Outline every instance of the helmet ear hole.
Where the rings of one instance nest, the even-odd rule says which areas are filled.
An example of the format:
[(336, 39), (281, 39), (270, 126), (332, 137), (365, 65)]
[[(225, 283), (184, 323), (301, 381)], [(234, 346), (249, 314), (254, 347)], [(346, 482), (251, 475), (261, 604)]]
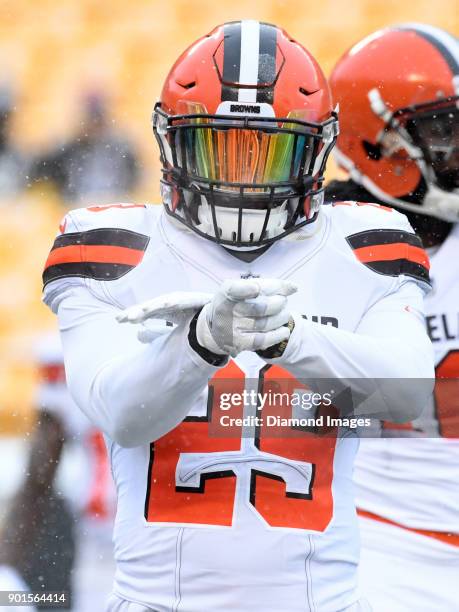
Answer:
[(374, 144), (366, 140), (363, 140), (362, 143), (364, 149), (367, 155), (371, 160), (375, 161), (379, 161), (382, 157), (382, 150), (380, 144)]

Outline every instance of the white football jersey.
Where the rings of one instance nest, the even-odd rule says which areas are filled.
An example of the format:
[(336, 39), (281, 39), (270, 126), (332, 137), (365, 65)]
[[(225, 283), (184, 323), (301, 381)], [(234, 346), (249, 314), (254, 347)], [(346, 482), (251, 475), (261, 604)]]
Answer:
[[(271, 436), (264, 426), (237, 426), (229, 436), (212, 435), (209, 424), (218, 408), (217, 382), (230, 380), (232, 390), (264, 389), (302, 375), (353, 378), (432, 375), (431, 349), (422, 321), (422, 298), (428, 279), (426, 258), (404, 215), (384, 207), (346, 203), (323, 207), (316, 222), (277, 242), (251, 263), (241, 261), (213, 242), (201, 239), (154, 206), (118, 205), (77, 210), (67, 214), (46, 264), (44, 300), (59, 317), (70, 389), (80, 407), (109, 438), (109, 453), (118, 496), (114, 537), (117, 568), (114, 592), (125, 600), (139, 602), (157, 611), (290, 612), (309, 610), (335, 612), (353, 604), (358, 598), (356, 586), (358, 543), (351, 470), (358, 445), (355, 430), (340, 438), (300, 430), (295, 437)], [(215, 292), (225, 279), (252, 277), (291, 279), (300, 289), (288, 300), (295, 312), (295, 328), (282, 358), (266, 361), (246, 351), (223, 367), (209, 364), (189, 346), (189, 325), (174, 328), (147, 346), (138, 343), (137, 326), (115, 322), (120, 309), (174, 291)], [(240, 414), (246, 417), (252, 408), (245, 403)]]
[[(410, 528), (449, 533), (459, 535), (459, 225), (455, 225), (445, 242), (431, 256), (431, 274), (433, 289), (425, 300), (426, 326), (434, 347), (437, 382), (434, 396), (420, 417), (404, 427), (399, 439), (363, 440), (356, 462), (355, 480), (358, 487), (357, 506), (363, 510)], [(384, 427), (384, 435), (397, 435), (397, 428), (387, 422)]]

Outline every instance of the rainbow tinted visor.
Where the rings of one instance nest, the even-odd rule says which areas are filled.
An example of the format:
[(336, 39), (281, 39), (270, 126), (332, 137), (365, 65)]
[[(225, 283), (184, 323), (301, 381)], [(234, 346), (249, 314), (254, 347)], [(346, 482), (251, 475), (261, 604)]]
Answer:
[(293, 111), (285, 118), (251, 116), (207, 115), (201, 105), (188, 103), (188, 107), (195, 112), (184, 115), (169, 115), (163, 111), (160, 104), (156, 105), (153, 117), (154, 131), (160, 146), (164, 172), (174, 174), (177, 180), (187, 183), (193, 182), (201, 186), (210, 185), (221, 191), (235, 192), (270, 193), (274, 188), (277, 193), (303, 195), (305, 178), (321, 174), (328, 154), (333, 146), (338, 132), (336, 116), (320, 124), (301, 120), (301, 111)]

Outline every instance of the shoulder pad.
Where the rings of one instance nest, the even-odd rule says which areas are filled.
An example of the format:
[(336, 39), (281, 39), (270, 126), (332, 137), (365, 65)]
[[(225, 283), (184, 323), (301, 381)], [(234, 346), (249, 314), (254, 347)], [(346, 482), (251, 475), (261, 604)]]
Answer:
[(56, 238), (44, 268), (43, 281), (45, 286), (53, 280), (75, 277), (107, 281), (120, 278), (141, 262), (149, 242), (149, 236), (137, 231), (145, 227), (146, 205), (116, 204), (105, 206), (94, 206), (69, 212), (62, 221), (60, 227), (61, 234)]
[(359, 261), (370, 269), (379, 274), (396, 277), (404, 275), (412, 278), (423, 285), (430, 285), (429, 272), (430, 266), (428, 256), (423, 247), (421, 240), (414, 232), (405, 215), (387, 206), (353, 202), (340, 202), (333, 205), (334, 211), (333, 217), (337, 214), (336, 222), (340, 225), (348, 244)]
[(400, 227), (413, 231), (405, 215), (400, 213), (392, 207), (376, 203), (361, 202), (350, 200), (335, 201), (329, 205), (334, 224), (337, 225), (346, 233), (348, 229), (361, 229), (373, 227)]
[(144, 204), (120, 203), (115, 204), (97, 205), (93, 205), (83, 208), (71, 210), (63, 219), (60, 226), (60, 230), (61, 234), (71, 231), (83, 231), (98, 228), (119, 228), (135, 230), (144, 225), (148, 207)]

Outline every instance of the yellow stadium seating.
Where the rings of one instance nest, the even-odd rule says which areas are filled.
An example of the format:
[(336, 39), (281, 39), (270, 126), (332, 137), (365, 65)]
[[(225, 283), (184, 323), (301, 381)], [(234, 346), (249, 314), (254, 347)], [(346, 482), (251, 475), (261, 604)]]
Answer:
[[(197, 37), (208, 31), (217, 23), (242, 18), (256, 18), (283, 26), (314, 53), (327, 73), (342, 52), (365, 35), (382, 26), (403, 21), (423, 21), (458, 32), (459, 13), (456, 0), (418, 0), (414, 3), (391, 0), (323, 0), (316, 2), (300, 0), (194, 0), (53, 0), (3, 0), (0, 4), (0, 78), (12, 81), (17, 91), (14, 137), (19, 146), (32, 153), (49, 146), (72, 133), (78, 121), (78, 110), (82, 92), (92, 89), (100, 90), (109, 96), (114, 119), (121, 128), (131, 134), (141, 153), (145, 169), (143, 187), (134, 197), (153, 201), (158, 199), (158, 175), (157, 154), (149, 123), (151, 110), (168, 69), (179, 53)], [(24, 431), (29, 428), (35, 376), (31, 351), (34, 334), (56, 322), (40, 301), (40, 280), (41, 268), (62, 212), (62, 206), (51, 193), (40, 189), (0, 205), (0, 432)]]

